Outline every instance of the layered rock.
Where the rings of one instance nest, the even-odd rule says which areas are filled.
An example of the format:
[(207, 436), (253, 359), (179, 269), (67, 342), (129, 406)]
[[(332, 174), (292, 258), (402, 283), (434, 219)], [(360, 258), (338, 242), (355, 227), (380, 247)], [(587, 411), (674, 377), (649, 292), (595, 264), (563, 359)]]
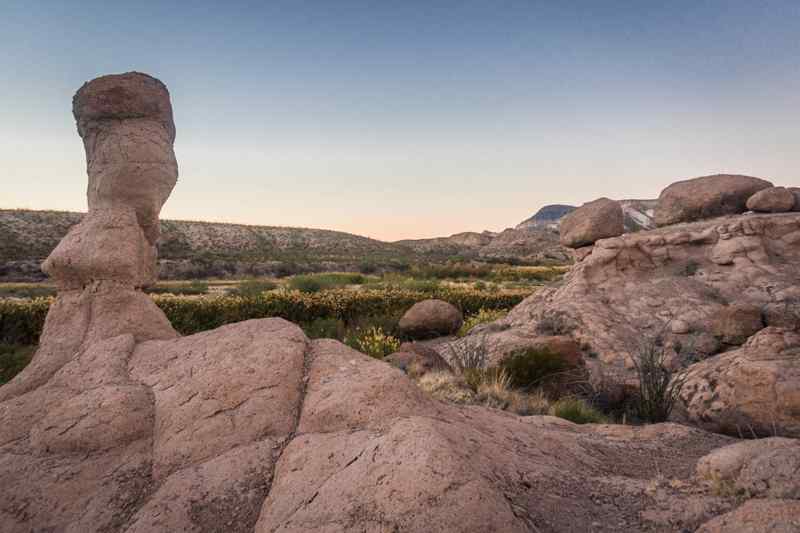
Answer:
[[(510, 351), (540, 344), (542, 336), (568, 335), (578, 342), (596, 384), (635, 385), (633, 358), (661, 338), (669, 365), (676, 369), (740, 345), (765, 326), (779, 327), (788, 340), (784, 355), (772, 363), (764, 361), (776, 355), (773, 348), (757, 340), (743, 350), (719, 356), (722, 361), (738, 361), (730, 368), (740, 368), (743, 374), (736, 393), (770, 396), (772, 383), (781, 388), (781, 400), (774, 405), (783, 415), (772, 417), (779, 435), (796, 435), (800, 398), (791, 391), (799, 389), (800, 362), (794, 354), (792, 330), (800, 325), (800, 214), (762, 214), (725, 217), (602, 239), (586, 249), (560, 285), (540, 290), (513, 309), (504, 320), (475, 328), (455, 345), (483, 345), (492, 364), (502, 360)], [(780, 375), (771, 383), (743, 377), (747, 370), (766, 367)], [(765, 429), (767, 411), (761, 409), (761, 429)], [(706, 427), (716, 429), (722, 426), (711, 422)], [(450, 350), (445, 348), (439, 351), (446, 357)], [(719, 392), (726, 386), (720, 381)]]
[(661, 192), (655, 214), (655, 221), (658, 226), (663, 226), (746, 212), (748, 199), (757, 192), (773, 185), (768, 181), (753, 177), (740, 175), (719, 174), (690, 179), (673, 183)]

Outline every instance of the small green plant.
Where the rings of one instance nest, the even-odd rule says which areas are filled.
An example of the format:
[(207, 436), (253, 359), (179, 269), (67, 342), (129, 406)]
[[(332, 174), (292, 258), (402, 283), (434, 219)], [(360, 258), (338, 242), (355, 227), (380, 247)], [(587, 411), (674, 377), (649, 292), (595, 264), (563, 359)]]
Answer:
[(550, 409), (550, 415), (565, 419), (577, 424), (596, 423), (606, 423), (607, 419), (603, 414), (583, 400), (576, 397), (566, 397), (560, 399), (553, 404)]
[(661, 334), (655, 338), (647, 340), (643, 343), (637, 356), (633, 358), (639, 384), (639, 390), (635, 399), (635, 408), (638, 415), (642, 420), (653, 423), (663, 422), (667, 420), (677, 400), (686, 380), (686, 375), (675, 376), (666, 364), (666, 355)]
[(467, 335), (472, 329), (478, 325), (495, 321), (505, 317), (508, 312), (507, 310), (497, 309), (481, 309), (475, 314), (467, 317), (457, 334), (460, 337)]
[(395, 337), (388, 335), (379, 327), (374, 326), (364, 330), (359, 330), (345, 339), (347, 345), (372, 357), (377, 359), (381, 359), (390, 354), (398, 350), (401, 341)]
[(512, 352), (502, 362), (501, 367), (509, 376), (514, 387), (528, 389), (542, 385), (547, 379), (563, 373), (570, 367), (560, 354), (555, 353), (547, 349), (528, 348)]

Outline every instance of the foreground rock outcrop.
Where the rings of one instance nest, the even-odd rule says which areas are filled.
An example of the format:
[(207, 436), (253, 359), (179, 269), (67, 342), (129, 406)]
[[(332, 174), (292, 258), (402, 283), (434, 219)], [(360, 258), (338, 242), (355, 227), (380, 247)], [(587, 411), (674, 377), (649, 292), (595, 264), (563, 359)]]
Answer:
[(800, 436), (800, 214), (747, 214), (679, 224), (598, 241), (593, 245), (576, 250), (577, 262), (559, 286), (546, 288), (529, 297), (498, 322), (473, 329), (467, 337), (456, 342), (455, 346), (477, 344), (487, 349), (489, 363), (497, 363), (511, 351), (536, 345), (544, 335), (567, 335), (579, 342), (596, 386), (629, 388), (636, 385), (633, 360), (651, 344), (660, 342), (670, 365), (676, 371), (689, 365), (689, 378), (677, 412), (686, 420), (707, 428), (736, 435), (765, 435)]
[[(107, 147), (89, 168), (90, 182), (97, 184), (87, 217), (47, 261), (60, 289), (33, 363), (0, 391), (0, 529), (5, 532), (50, 531), (249, 531), (410, 531), (508, 532), (549, 531), (673, 531), (700, 525), (735, 508), (739, 501), (713, 493), (695, 474), (695, 461), (735, 440), (673, 423), (647, 427), (581, 426), (549, 417), (520, 417), (484, 408), (447, 405), (428, 398), (401, 371), (331, 340), (309, 341), (297, 326), (280, 319), (251, 320), (181, 339), (139, 288), (152, 279), (154, 220), (176, 176), (170, 149), (174, 133), (166, 88), (148, 75), (133, 73), (93, 80), (78, 92), (76, 117), (91, 159), (94, 145)], [(789, 511), (746, 516), (785, 525)], [(139, 161), (143, 166), (129, 165), (125, 153), (144, 153), (159, 148)], [(134, 145), (105, 142), (123, 130)], [(141, 147), (152, 135), (160, 141)]]

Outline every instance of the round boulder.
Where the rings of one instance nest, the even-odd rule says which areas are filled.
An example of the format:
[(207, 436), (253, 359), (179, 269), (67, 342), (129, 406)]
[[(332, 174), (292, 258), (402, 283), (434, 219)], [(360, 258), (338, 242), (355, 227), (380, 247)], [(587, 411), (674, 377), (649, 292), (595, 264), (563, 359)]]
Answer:
[(449, 335), (459, 330), (463, 323), (463, 316), (460, 310), (448, 302), (435, 299), (429, 299), (414, 304), (402, 317), (399, 322), (399, 328), (402, 334), (413, 339), (421, 339)]
[(772, 187), (761, 190), (753, 195), (747, 200), (746, 207), (751, 211), (767, 213), (777, 213), (790, 212), (795, 206), (796, 201), (793, 192), (784, 187)]
[(616, 237), (624, 233), (624, 217), (622, 208), (618, 202), (605, 198), (600, 199), (587, 203), (564, 217), (560, 224), (560, 241), (563, 246), (574, 248), (578, 248), (592, 244), (600, 239)]
[(662, 226), (711, 218), (720, 216), (744, 213), (747, 209), (747, 200), (760, 190), (772, 187), (772, 183), (762, 179), (740, 175), (719, 174), (690, 179), (673, 183), (661, 192), (655, 214), (655, 221), (658, 226)]

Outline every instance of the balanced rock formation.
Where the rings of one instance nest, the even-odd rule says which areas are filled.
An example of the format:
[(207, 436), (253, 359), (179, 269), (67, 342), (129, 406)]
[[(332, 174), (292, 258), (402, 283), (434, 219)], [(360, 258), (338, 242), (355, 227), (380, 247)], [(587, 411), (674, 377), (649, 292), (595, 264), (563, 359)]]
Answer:
[(400, 332), (407, 337), (414, 339), (423, 339), (453, 334), (463, 325), (463, 315), (460, 310), (451, 304), (442, 300), (429, 299), (416, 303), (407, 310), (401, 318), (398, 325)]
[[(310, 341), (297, 326), (280, 319), (250, 320), (188, 337), (178, 337), (158, 308), (139, 290), (154, 256), (149, 250), (153, 214), (173, 173), (172, 164), (159, 165), (155, 164), (106, 169), (111, 185), (98, 187), (96, 204), (76, 231), (52, 255), (47, 266), (60, 288), (33, 362), (0, 392), (0, 530), (11, 533), (35, 531), (203, 532), (457, 531), (461, 532), (666, 531), (695, 528), (737, 505), (736, 499), (715, 497), (693, 479), (694, 462), (734, 439), (671, 423), (645, 427), (580, 425), (549, 417), (521, 417), (485, 408), (448, 405), (429, 398), (399, 370), (331, 340)], [(88, 117), (114, 117), (94, 131), (78, 105), (79, 131), (103, 145), (103, 134), (144, 124), (152, 134), (171, 140), (172, 121), (165, 122), (163, 85), (140, 73), (96, 79), (82, 88), (77, 99), (101, 102)], [(111, 143), (104, 148), (106, 161), (125, 161), (123, 152), (150, 149)], [(675, 486), (661, 491), (653, 466)], [(124, 268), (107, 259), (106, 253), (119, 259)]]
[(761, 190), (750, 197), (747, 201), (746, 205), (747, 209), (757, 212), (773, 213), (790, 212), (795, 206), (795, 193), (784, 187), (770, 187)]
[(663, 226), (743, 213), (747, 210), (747, 200), (760, 190), (772, 187), (772, 183), (758, 178), (740, 175), (719, 174), (690, 179), (673, 183), (661, 192), (655, 214), (655, 221), (658, 226)]
[(619, 203), (606, 198), (601, 198), (585, 204), (568, 214), (561, 220), (560, 229), (560, 241), (562, 245), (572, 248), (577, 248), (592, 244), (600, 239), (619, 236), (624, 232), (624, 218), (623, 211)]

